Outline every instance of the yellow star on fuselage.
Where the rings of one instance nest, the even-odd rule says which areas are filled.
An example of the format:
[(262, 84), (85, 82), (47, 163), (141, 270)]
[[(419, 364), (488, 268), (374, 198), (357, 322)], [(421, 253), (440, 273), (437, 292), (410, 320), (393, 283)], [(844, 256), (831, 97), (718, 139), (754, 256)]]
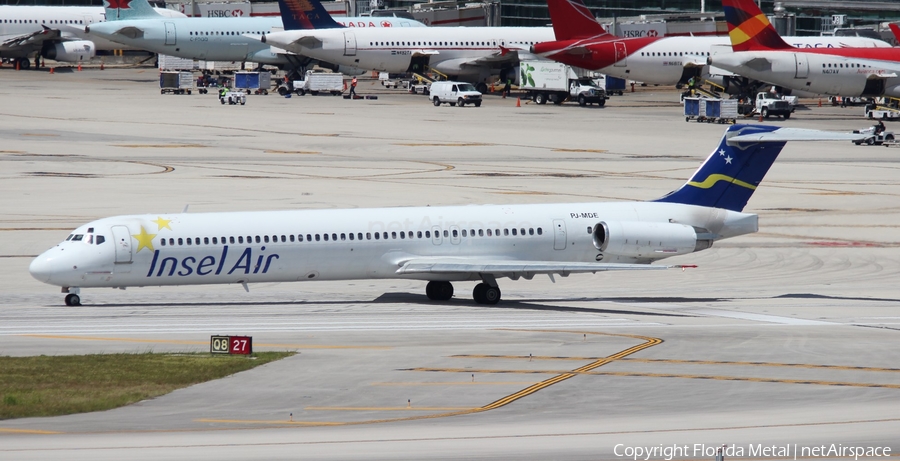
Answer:
[(136, 252), (140, 252), (143, 248), (147, 247), (150, 251), (154, 251), (153, 245), (152, 241), (156, 234), (148, 234), (142, 225), (141, 230), (139, 234), (135, 234), (131, 235), (138, 241), (138, 247)]
[(173, 229), (169, 226), (169, 223), (173, 220), (168, 220), (161, 217), (158, 217), (158, 219), (152, 222), (156, 223), (158, 227), (158, 231), (160, 231), (165, 228), (171, 230)]

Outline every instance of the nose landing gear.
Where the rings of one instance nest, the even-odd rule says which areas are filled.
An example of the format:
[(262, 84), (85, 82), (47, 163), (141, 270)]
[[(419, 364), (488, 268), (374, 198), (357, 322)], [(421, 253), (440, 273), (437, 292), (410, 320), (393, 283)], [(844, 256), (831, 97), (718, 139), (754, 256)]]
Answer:
[(79, 288), (75, 287), (64, 287), (62, 290), (63, 293), (68, 293), (65, 297), (65, 304), (68, 306), (80, 306), (81, 304), (80, 298), (79, 294), (80, 292)]

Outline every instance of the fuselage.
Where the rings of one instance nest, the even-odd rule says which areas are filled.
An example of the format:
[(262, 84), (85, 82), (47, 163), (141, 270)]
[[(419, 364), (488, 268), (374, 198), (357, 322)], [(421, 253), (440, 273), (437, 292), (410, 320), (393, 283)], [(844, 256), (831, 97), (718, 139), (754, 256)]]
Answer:
[[(611, 76), (635, 80), (651, 84), (672, 85), (686, 82), (690, 75), (706, 77), (710, 75), (707, 58), (713, 54), (713, 50), (720, 47), (730, 47), (730, 39), (726, 36), (709, 37), (680, 37), (617, 39), (604, 38), (543, 43), (533, 46), (535, 54), (567, 64), (601, 72)], [(786, 41), (801, 49), (836, 49), (844, 47), (867, 47), (890, 48), (889, 43), (862, 37), (784, 37)], [(740, 75), (755, 78), (740, 72), (734, 72)], [(573, 50), (586, 50), (586, 52), (573, 52)], [(771, 83), (776, 83), (766, 79), (759, 79)]]
[[(62, 39), (79, 39), (93, 41), (97, 50), (140, 49), (97, 37), (90, 37), (82, 31), (85, 26), (106, 22), (105, 11), (103, 7), (66, 7), (44, 6), (13, 6), (1, 5), (0, 10), (0, 36), (5, 40), (13, 37), (26, 35), (42, 31), (44, 27), (60, 30)], [(41, 49), (38, 45), (37, 50), (33, 47), (21, 47), (17, 49), (10, 49), (0, 48), (0, 55), (7, 57), (25, 57)], [(184, 18), (183, 14), (172, 10), (156, 8), (159, 14), (172, 18)]]
[[(106, 218), (80, 226), (64, 241), (35, 259), (30, 269), (34, 277), (46, 283), (67, 287), (115, 287), (393, 278), (440, 279), (435, 274), (397, 274), (398, 270), (406, 261), (455, 258), (470, 261), (515, 261), (646, 263), (695, 250), (690, 241), (683, 253), (657, 246), (656, 242), (623, 241), (619, 254), (603, 254), (593, 243), (592, 229), (600, 222), (656, 223), (667, 226), (677, 222), (686, 228), (705, 229), (723, 239), (757, 231), (756, 215), (698, 206), (667, 203), (636, 202), (632, 203), (589, 203), (431, 207), (369, 209), (139, 215)], [(470, 274), (444, 276), (444, 280), (469, 280)]]
[(552, 39), (554, 31), (549, 27), (446, 27), (417, 29), (401, 28), (379, 29), (288, 31), (269, 34), (265, 37), (267, 43), (318, 59), (337, 64), (387, 72), (420, 72), (428, 67), (454, 77), (479, 79), (493, 68), (510, 68), (518, 65), (518, 61), (506, 56), (508, 49), (527, 49), (535, 43)]
[[(158, 53), (190, 59), (218, 61), (247, 61), (275, 65), (288, 63), (283, 51), (244, 36), (268, 34), (271, 30), (281, 30), (283, 26), (281, 17), (217, 18), (151, 19), (119, 20), (90, 27), (90, 35)], [(423, 24), (408, 19), (392, 17), (378, 18), (348, 18), (334, 18), (338, 23), (352, 30), (388, 27), (419, 27)]]
[(711, 65), (751, 78), (760, 79), (773, 84), (818, 94), (837, 95), (850, 97), (861, 96), (883, 96), (900, 97), (900, 49), (856, 49), (851, 53), (844, 49), (807, 51), (798, 50), (770, 51), (747, 51), (719, 54), (709, 57)]

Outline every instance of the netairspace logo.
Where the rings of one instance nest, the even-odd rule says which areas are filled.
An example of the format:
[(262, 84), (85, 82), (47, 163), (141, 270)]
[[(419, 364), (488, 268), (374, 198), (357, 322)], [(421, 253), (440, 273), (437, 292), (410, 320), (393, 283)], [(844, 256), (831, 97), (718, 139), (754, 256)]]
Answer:
[(755, 444), (729, 446), (698, 444), (642, 446), (628, 446), (624, 444), (617, 444), (614, 448), (615, 456), (626, 458), (636, 461), (649, 461), (654, 460), (671, 461), (676, 458), (694, 457), (707, 457), (712, 458), (721, 453), (727, 458), (792, 458), (796, 460), (800, 458), (844, 458), (856, 460), (862, 458), (891, 457), (891, 447), (861, 446), (847, 446), (842, 444), (834, 443), (829, 445), (809, 446), (803, 446), (796, 444), (773, 445)]

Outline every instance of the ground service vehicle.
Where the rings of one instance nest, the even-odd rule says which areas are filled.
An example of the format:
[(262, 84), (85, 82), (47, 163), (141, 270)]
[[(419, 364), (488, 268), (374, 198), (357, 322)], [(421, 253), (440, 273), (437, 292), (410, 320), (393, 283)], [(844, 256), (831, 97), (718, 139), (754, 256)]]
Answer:
[(222, 96), (220, 96), (220, 100), (221, 104), (237, 105), (235, 104), (245, 105), (246, 101), (246, 94), (241, 91), (228, 91)]
[(542, 61), (521, 61), (520, 66), (520, 89), (527, 90), (530, 97), (538, 104), (545, 104), (548, 100), (559, 105), (567, 99), (575, 100), (582, 106), (595, 103), (601, 106), (605, 105), (607, 94), (605, 90), (601, 88), (588, 76), (587, 72), (561, 63)]
[(176, 94), (191, 94), (193, 88), (194, 82), (193, 74), (190, 72), (168, 71), (160, 72), (160, 93), (163, 94), (169, 93)]
[(789, 101), (767, 92), (758, 92), (755, 102), (755, 110), (763, 117), (768, 118), (771, 116), (781, 116), (785, 119), (789, 119), (793, 108)]
[(342, 94), (344, 89), (343, 73), (325, 72), (307, 71), (304, 80), (294, 80), (290, 87), (283, 85), (278, 89), (279, 94), (283, 95), (291, 91), (295, 92), (298, 96), (302, 96), (308, 93), (312, 95), (317, 95), (320, 93), (329, 93), (333, 95), (338, 96)]
[(856, 145), (860, 145), (864, 143), (867, 145), (881, 145), (887, 142), (894, 141), (895, 137), (894, 132), (885, 130), (878, 132), (877, 125), (860, 130), (854, 130), (852, 133), (866, 135), (866, 137), (862, 139), (852, 141)]
[(462, 107), (468, 104), (472, 104), (479, 108), (482, 101), (482, 94), (476, 90), (472, 84), (468, 83), (452, 81), (439, 81), (431, 83), (430, 92), (430, 96), (434, 105), (439, 106), (443, 103), (448, 103), (452, 106), (457, 106)]

